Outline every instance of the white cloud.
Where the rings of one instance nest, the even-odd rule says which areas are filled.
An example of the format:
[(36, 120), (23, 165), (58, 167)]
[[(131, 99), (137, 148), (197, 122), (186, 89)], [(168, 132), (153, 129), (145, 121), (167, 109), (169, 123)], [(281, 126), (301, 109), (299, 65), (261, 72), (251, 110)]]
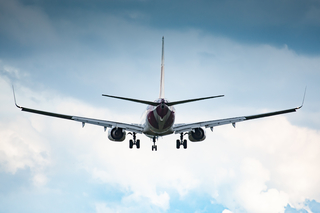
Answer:
[(39, 173), (35, 175), (34, 174), (33, 181), (34, 185), (38, 186), (42, 186), (46, 184), (48, 180), (48, 177), (47, 179), (46, 175)]
[(0, 95), (2, 112), (0, 115), (1, 120), (0, 125), (0, 170), (14, 175), (19, 170), (30, 169), (33, 181), (33, 184), (38, 186), (46, 184), (47, 180), (46, 174), (44, 174), (45, 168), (51, 164), (50, 155), (51, 151), (46, 138), (42, 136), (40, 132), (36, 130), (28, 118), (21, 116), (17, 116), (18, 110), (14, 105), (11, 86), (5, 78), (1, 77), (0, 80), (0, 90), (2, 91)]
[(48, 159), (48, 154), (49, 150), (45, 146), (45, 139), (39, 137), (38, 133), (33, 130), (30, 126), (29, 122), (23, 119), (16, 119), (9, 123), (0, 125), (1, 131), (0, 129), (1, 142), (0, 151), (1, 155), (0, 159), (0, 164), (4, 167), (5, 171), (7, 171), (14, 174), (18, 169), (24, 169), (27, 167), (34, 169), (37, 167), (41, 167), (45, 166), (49, 163)]
[(288, 202), (288, 197), (285, 192), (280, 192), (276, 189), (272, 188), (270, 189), (266, 186), (266, 182), (270, 180), (269, 171), (262, 166), (260, 162), (255, 159), (244, 159), (241, 166), (240, 171), (240, 178), (242, 179), (236, 187), (235, 196), (239, 203), (249, 212), (284, 212), (284, 207)]
[[(306, 199), (313, 198), (318, 200), (320, 186), (316, 180), (320, 178), (320, 174), (317, 169), (319, 160), (319, 143), (320, 135), (318, 131), (297, 127), (290, 124), (284, 117), (280, 116), (263, 120), (239, 124), (236, 130), (230, 134), (231, 130), (221, 129), (223, 140), (230, 145), (229, 156), (231, 161), (237, 161), (237, 158), (244, 159), (237, 170), (237, 165), (223, 165), (226, 167), (230, 167), (236, 171), (236, 179), (230, 180), (231, 188), (229, 192), (233, 194), (237, 204), (241, 204), (249, 212), (283, 212), (285, 205), (289, 203), (296, 207)], [(254, 159), (247, 159), (246, 156), (254, 157)], [(223, 198), (229, 203), (227, 197)], [(225, 190), (223, 187), (219, 190)], [(234, 189), (237, 193), (233, 193)]]
[[(0, 72), (1, 71), (5, 74), (9, 75), (11, 77), (19, 79), (23, 76), (19, 70), (13, 67), (9, 66), (2, 66), (2, 68), (0, 68)], [(0, 63), (1, 65), (1, 60)]]

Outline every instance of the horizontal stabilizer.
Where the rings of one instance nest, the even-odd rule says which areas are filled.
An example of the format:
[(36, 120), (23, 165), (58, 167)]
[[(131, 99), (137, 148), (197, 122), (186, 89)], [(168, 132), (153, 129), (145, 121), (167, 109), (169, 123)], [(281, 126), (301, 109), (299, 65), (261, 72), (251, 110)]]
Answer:
[[(154, 106), (158, 106), (160, 104), (157, 102), (147, 101), (143, 100), (128, 98), (124, 97), (114, 96), (103, 94), (102, 95), (102, 96), (114, 98), (119, 99), (135, 102), (145, 104)], [(191, 99), (179, 101), (171, 102), (166, 103), (166, 105), (171, 106), (181, 104), (192, 102), (203, 100), (214, 98), (222, 97), (225, 95), (217, 95), (219, 96), (202, 97), (204, 98)]]
[(168, 106), (178, 105), (179, 104), (183, 104), (185, 103), (198, 101), (203, 100), (214, 98), (222, 97), (225, 95), (219, 95), (217, 96), (203, 97), (204, 98), (191, 99), (179, 101), (171, 102), (167, 103)]
[(135, 99), (122, 97), (114, 96), (103, 94), (102, 95), (102, 96), (114, 98), (119, 99), (130, 101), (144, 104), (155, 106), (159, 105), (159, 103), (148, 101)]

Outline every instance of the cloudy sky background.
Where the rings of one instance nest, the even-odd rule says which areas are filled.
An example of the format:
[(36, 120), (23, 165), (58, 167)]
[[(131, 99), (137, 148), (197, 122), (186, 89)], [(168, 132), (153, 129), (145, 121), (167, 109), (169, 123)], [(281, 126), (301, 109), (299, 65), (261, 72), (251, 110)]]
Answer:
[[(0, 0), (0, 212), (215, 212), (220, 213), (253, 212), (320, 213), (320, 109), (320, 1), (234, 1), (84, 1), (43, 1), (39, 0), (19, 1)], [(225, 94), (224, 98), (193, 103), (177, 106), (177, 123), (207, 120), (254, 114), (296, 107), (301, 104), (304, 88), (308, 87), (304, 107), (296, 113), (239, 123), (235, 129), (230, 125), (215, 128), (213, 132), (207, 130), (207, 139), (201, 143), (188, 143), (188, 150), (175, 150), (175, 141), (178, 135), (173, 135), (162, 138), (157, 142), (158, 152), (151, 152), (151, 141), (141, 134), (141, 150), (129, 150), (128, 141), (117, 143), (109, 141), (102, 127), (87, 125), (82, 129), (80, 123), (21, 112), (13, 104), (11, 84), (15, 85), (18, 103), (23, 106), (60, 113), (133, 123), (138, 123), (146, 106), (102, 97), (102, 93), (148, 100), (155, 100), (159, 95), (161, 36), (165, 36), (165, 69), (166, 97), (172, 101), (205, 96)]]

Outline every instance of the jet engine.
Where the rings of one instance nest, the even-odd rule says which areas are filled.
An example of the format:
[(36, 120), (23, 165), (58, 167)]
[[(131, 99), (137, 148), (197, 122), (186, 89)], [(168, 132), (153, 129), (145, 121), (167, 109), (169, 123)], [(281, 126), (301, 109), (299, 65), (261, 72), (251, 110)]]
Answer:
[(113, 129), (109, 129), (108, 134), (108, 138), (112, 141), (120, 142), (125, 140), (126, 136), (126, 132), (121, 128), (111, 128)]
[(199, 142), (205, 140), (206, 136), (205, 130), (204, 130), (201, 128), (196, 128), (192, 130), (193, 131), (188, 132), (189, 140), (192, 142)]

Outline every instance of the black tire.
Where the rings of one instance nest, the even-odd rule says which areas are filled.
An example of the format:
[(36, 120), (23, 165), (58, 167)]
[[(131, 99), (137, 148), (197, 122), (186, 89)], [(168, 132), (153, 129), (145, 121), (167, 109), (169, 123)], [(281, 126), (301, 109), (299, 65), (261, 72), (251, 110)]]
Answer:
[(181, 145), (179, 138), (177, 141), (176, 139), (176, 148), (179, 149), (180, 149), (180, 145)]
[(187, 142), (186, 138), (183, 142), (183, 145), (184, 149), (187, 149)]
[(130, 139), (129, 142), (129, 148), (132, 149), (133, 147), (133, 140)]
[(141, 140), (137, 139), (136, 144), (137, 149), (140, 149), (140, 141)]

